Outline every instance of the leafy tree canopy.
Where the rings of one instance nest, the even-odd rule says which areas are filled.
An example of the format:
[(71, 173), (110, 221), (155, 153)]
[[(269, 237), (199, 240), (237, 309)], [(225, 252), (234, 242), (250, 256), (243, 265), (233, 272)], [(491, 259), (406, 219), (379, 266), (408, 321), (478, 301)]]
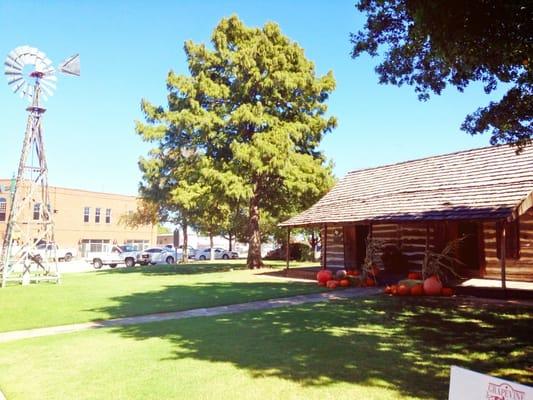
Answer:
[[(318, 148), (323, 136), (337, 125), (335, 118), (326, 116), (326, 101), (335, 85), (332, 72), (317, 78), (313, 63), (307, 60), (302, 49), (284, 35), (276, 24), (268, 23), (262, 28), (248, 28), (235, 16), (222, 20), (214, 30), (210, 46), (185, 42), (185, 48), (190, 76), (178, 75), (171, 71), (167, 78), (168, 108), (154, 106), (145, 100), (141, 103), (148, 123), (138, 122), (136, 128), (144, 140), (159, 143), (149, 159), (140, 161), (145, 181), (145, 190), (172, 201), (179, 209), (197, 217), (198, 227), (211, 230), (218, 217), (228, 229), (238, 230), (226, 219), (239, 215), (238, 207), (246, 206), (249, 244), (248, 266), (255, 267), (261, 266), (260, 250), (261, 238), (259, 221), (263, 215), (267, 220), (283, 218), (310, 205), (326, 192), (333, 182), (331, 168)], [(213, 214), (208, 221), (209, 209)]]
[(505, 143), (517, 144), (520, 148), (531, 141), (533, 130), (531, 123), (533, 115), (533, 79), (531, 66), (533, 49), (533, 3), (529, 0), (360, 0), (357, 7), (367, 18), (364, 28), (351, 36), (353, 46), (352, 57), (356, 58), (364, 52), (377, 57), (379, 48), (384, 51), (384, 60), (375, 68), (381, 82), (400, 86), (404, 84), (413, 85), (421, 100), (427, 100), (431, 92), (439, 94), (449, 83), (462, 92), (471, 81), (482, 81), (486, 93), (492, 92), (500, 82), (509, 84), (510, 88), (500, 101), (490, 103), (467, 116), (461, 128), (472, 135), (489, 131), (492, 135), (490, 140), (492, 144)]

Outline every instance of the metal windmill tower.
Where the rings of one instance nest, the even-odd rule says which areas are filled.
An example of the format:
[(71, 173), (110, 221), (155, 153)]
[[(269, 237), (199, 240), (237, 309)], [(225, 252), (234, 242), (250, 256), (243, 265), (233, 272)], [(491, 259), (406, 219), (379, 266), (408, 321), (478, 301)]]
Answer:
[[(31, 281), (51, 281), (59, 283), (60, 277), (54, 248), (37, 254), (36, 249), (40, 243), (54, 243), (54, 228), (53, 213), (48, 187), (48, 171), (43, 138), (42, 119), (46, 109), (41, 105), (41, 101), (52, 95), (56, 84), (55, 70), (51, 62), (44, 53), (33, 47), (21, 46), (10, 52), (5, 61), (5, 73), (10, 87), (23, 98), (27, 98), (31, 104), (26, 109), (28, 113), (26, 129), (16, 178), (10, 201), (7, 226), (0, 255), (1, 286), (5, 286), (7, 281), (17, 281), (27, 284)], [(80, 76), (79, 54), (68, 58), (59, 65), (59, 70), (65, 74)]]

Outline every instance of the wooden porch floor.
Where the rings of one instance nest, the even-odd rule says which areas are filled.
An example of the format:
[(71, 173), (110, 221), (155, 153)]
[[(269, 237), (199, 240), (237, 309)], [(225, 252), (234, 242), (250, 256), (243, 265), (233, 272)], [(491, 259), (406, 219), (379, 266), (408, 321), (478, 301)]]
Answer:
[[(497, 279), (486, 279), (472, 278), (458, 285), (462, 287), (481, 288), (502, 288), (501, 280)], [(533, 282), (518, 281), (506, 280), (506, 285), (507, 289), (518, 290), (528, 290), (533, 291)]]

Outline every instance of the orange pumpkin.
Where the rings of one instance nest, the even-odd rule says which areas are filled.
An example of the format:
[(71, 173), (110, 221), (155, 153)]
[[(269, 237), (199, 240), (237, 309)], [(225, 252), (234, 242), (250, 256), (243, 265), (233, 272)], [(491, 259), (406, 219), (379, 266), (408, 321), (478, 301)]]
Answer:
[(422, 278), (422, 274), (419, 272), (409, 272), (407, 278), (407, 279), (414, 280), (421, 280)]
[(397, 294), (401, 296), (405, 296), (409, 295), (411, 290), (410, 289), (407, 285), (402, 284), (400, 285), (399, 285), (397, 290)]
[(319, 280), (318, 285), (321, 286), (326, 286), (326, 283), (324, 282), (320, 282)]
[(329, 280), (328, 282), (327, 280), (326, 287), (330, 289), (334, 289), (337, 288), (338, 284), (338, 281), (334, 280)]
[(386, 286), (384, 289), (384, 293), (387, 294), (391, 294), (391, 290), (392, 290), (391, 286)]
[(423, 284), (417, 284), (417, 285), (412, 286), (410, 291), (412, 296), (420, 296), (424, 294)]
[(332, 279), (332, 273), (330, 270), (324, 269), (317, 273), (317, 280), (319, 283), (323, 283), (325, 284), (330, 280)]
[(365, 282), (366, 286), (375, 286), (376, 284), (374, 280), (375, 279), (369, 278), (367, 278)]
[(398, 285), (392, 285), (390, 286), (391, 290), (391, 294), (393, 295), (397, 295), (397, 293)]
[(347, 279), (342, 279), (341, 281), (340, 279), (339, 285), (342, 287), (349, 287), (350, 285), (350, 281)]
[(424, 280), (423, 286), (424, 292), (426, 295), (433, 296), (437, 296), (441, 294), (441, 291), (443, 286), (440, 280), (437, 276), (432, 276)]
[(447, 287), (443, 287), (441, 291), (442, 296), (446, 296), (448, 297), (453, 296), (454, 292), (455, 291), (451, 288)]

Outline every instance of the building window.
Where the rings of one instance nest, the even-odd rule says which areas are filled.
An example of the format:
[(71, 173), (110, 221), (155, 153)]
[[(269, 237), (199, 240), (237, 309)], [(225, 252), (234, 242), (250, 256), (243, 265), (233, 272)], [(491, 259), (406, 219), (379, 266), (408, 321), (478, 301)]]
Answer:
[(99, 208), (95, 208), (95, 223), (100, 223), (100, 213), (101, 209)]
[(0, 221), (6, 221), (6, 207), (7, 203), (5, 198), (0, 198)]
[(90, 219), (90, 207), (85, 207), (84, 210), (84, 214), (83, 219), (85, 223), (88, 223)]
[(110, 224), (111, 222), (111, 210), (112, 209), (108, 208), (106, 210), (105, 222), (106, 224)]
[(141, 251), (151, 246), (149, 240), (126, 240), (124, 244), (131, 245), (137, 249), (135, 250)]
[(40, 203), (36, 203), (35, 205), (34, 203), (33, 214), (33, 220), (39, 220), (40, 218), (40, 207), (41, 207)]
[(82, 239), (80, 245), (80, 253), (83, 257), (87, 256), (89, 252), (103, 252), (103, 251), (107, 252), (111, 250), (110, 243), (110, 239)]

